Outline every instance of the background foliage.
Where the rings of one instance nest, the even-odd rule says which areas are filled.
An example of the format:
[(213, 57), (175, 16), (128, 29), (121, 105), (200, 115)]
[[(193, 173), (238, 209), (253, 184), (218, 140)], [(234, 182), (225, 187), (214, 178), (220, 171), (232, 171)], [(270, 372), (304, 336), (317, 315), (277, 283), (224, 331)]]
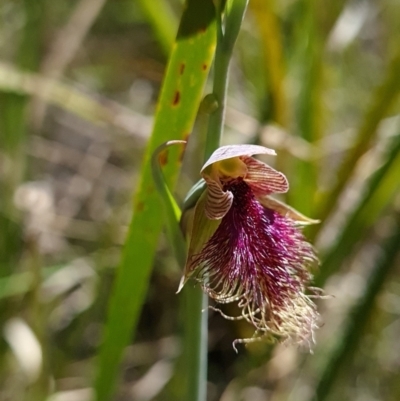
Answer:
[[(148, 203), (143, 184), (151, 186), (145, 166), (150, 150), (163, 141), (186, 136), (191, 129), (213, 50), (212, 30), (203, 43), (174, 42), (183, 10), (180, 0), (96, 0), (60, 1), (2, 0), (0, 8), (0, 400), (90, 400), (96, 387), (98, 396), (107, 399), (109, 390), (102, 379), (107, 376), (118, 400), (172, 399), (178, 390), (173, 375), (182, 346), (180, 296), (175, 295), (181, 272), (163, 235), (158, 236), (160, 208), (154, 195)], [(222, 320), (220, 316), (210, 312), (208, 394), (210, 400), (398, 400), (400, 396), (399, 371), (400, 296), (399, 255), (400, 120), (398, 115), (400, 82), (400, 3), (395, 0), (322, 1), (300, 0), (251, 0), (232, 60), (224, 143), (258, 143), (278, 150), (275, 167), (283, 171), (292, 185), (286, 201), (310, 217), (323, 219), (321, 224), (305, 232), (318, 249), (322, 264), (314, 279), (330, 297), (319, 302), (323, 325), (317, 333), (314, 354), (283, 345), (255, 344), (234, 353), (231, 344), (235, 338), (248, 336), (248, 326)], [(162, 121), (162, 105), (155, 108), (170, 54), (175, 61), (208, 57), (206, 70), (195, 75), (197, 88), (184, 105), (187, 114), (168, 112)], [(190, 143), (177, 190), (180, 199), (195, 180), (202, 157), (196, 150), (199, 144)], [(144, 207), (156, 226), (139, 217), (129, 235), (154, 244), (151, 249), (127, 258), (133, 243), (128, 241), (121, 256), (132, 215), (132, 199), (134, 192), (136, 213)], [(109, 306), (119, 296), (126, 304), (113, 324), (113, 341), (103, 341), (110, 329)], [(175, 81), (169, 75), (163, 90), (165, 99), (175, 100), (175, 84), (188, 91), (188, 83)], [(111, 284), (125, 265), (124, 294)], [(194, 129), (200, 139), (205, 128), (206, 116), (200, 112)], [(167, 163), (166, 176), (172, 180), (178, 166)], [(135, 333), (129, 334), (136, 316), (141, 309)], [(118, 368), (118, 349), (124, 352), (122, 365)], [(201, 7), (210, 2), (192, 0)], [(192, 11), (188, 18), (200, 17)]]

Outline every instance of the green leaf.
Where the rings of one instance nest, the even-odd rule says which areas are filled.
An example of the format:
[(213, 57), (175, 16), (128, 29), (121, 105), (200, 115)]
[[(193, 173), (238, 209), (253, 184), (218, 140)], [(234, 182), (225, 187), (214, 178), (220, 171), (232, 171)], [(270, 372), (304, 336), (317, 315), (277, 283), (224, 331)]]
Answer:
[[(151, 164), (151, 155), (160, 144), (171, 139), (186, 139), (191, 131), (215, 48), (215, 12), (212, 0), (188, 0), (181, 21), (176, 41), (173, 47), (159, 101), (152, 135), (149, 141), (144, 160), (140, 180), (134, 202), (133, 215), (109, 305), (108, 319), (104, 331), (104, 336), (100, 351), (98, 363), (98, 372), (95, 383), (95, 392), (98, 400), (110, 400), (117, 381), (119, 363), (124, 349), (127, 344), (137, 323), (146, 292), (159, 234), (162, 226), (162, 207), (152, 179)], [(172, 187), (176, 180), (182, 154), (182, 149), (170, 149), (166, 155), (163, 169), (167, 184)]]

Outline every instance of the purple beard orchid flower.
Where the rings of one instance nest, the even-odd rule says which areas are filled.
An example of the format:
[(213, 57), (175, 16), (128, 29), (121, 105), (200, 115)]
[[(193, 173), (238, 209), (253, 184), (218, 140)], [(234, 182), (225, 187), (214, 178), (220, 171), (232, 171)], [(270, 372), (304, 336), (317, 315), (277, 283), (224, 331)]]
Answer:
[(305, 293), (312, 278), (309, 268), (318, 262), (312, 247), (303, 236), (298, 226), (317, 223), (268, 195), (275, 193), (285, 193), (289, 189), (286, 176), (251, 156), (255, 154), (276, 155), (274, 150), (255, 145), (233, 145), (218, 148), (203, 166), (201, 174), (207, 185), (195, 208), (185, 272), (180, 289), (190, 276), (195, 277), (210, 297), (220, 304), (235, 303), (242, 313), (237, 317), (227, 316), (217, 309), (224, 317), (231, 319), (245, 319), (255, 327), (253, 338), (239, 339), (234, 343), (247, 343), (266, 338), (271, 339), (277, 338), (311, 346), (314, 329), (318, 327), (318, 313), (312, 300)]

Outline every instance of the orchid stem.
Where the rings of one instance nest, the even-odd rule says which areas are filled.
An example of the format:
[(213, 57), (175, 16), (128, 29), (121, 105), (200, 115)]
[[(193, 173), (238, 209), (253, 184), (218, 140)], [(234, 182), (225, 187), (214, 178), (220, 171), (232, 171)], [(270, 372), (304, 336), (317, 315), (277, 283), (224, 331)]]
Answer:
[(210, 115), (206, 140), (205, 149), (205, 162), (209, 157), (221, 144), (225, 115), (227, 89), (229, 74), (229, 65), (233, 50), (247, 6), (249, 0), (227, 0), (225, 8), (225, 21), (222, 20), (222, 11), (217, 9), (217, 42), (214, 66), (213, 95), (217, 102), (218, 106), (214, 112)]
[(223, 128), (225, 116), (225, 111), (228, 77), (230, 56), (224, 49), (218, 34), (218, 36), (214, 68), (213, 95), (215, 96), (218, 106), (215, 112), (210, 115), (205, 148), (205, 155), (204, 160), (206, 161), (210, 156), (220, 145), (223, 132)]
[(206, 401), (207, 395), (207, 365), (208, 337), (207, 333), (208, 329), (207, 322), (208, 324), (208, 302), (207, 295), (203, 292), (199, 286), (194, 286), (189, 284), (184, 287), (183, 291), (185, 298), (185, 352), (185, 365), (187, 368), (187, 396), (184, 400), (202, 401)]
[[(213, 95), (218, 104), (216, 110), (210, 115), (206, 140), (204, 157), (206, 161), (215, 150), (220, 147), (223, 131), (229, 70), (229, 65), (233, 49), (247, 5), (248, 0), (227, 0), (225, 8), (225, 21), (222, 21), (222, 10), (217, 10), (217, 44), (214, 65)], [(188, 400), (206, 401), (207, 369), (207, 348), (208, 338), (207, 334), (208, 312), (208, 296), (199, 287), (186, 286), (187, 302), (185, 325), (186, 325), (186, 349), (190, 349), (190, 360), (187, 361), (189, 369), (188, 376)]]

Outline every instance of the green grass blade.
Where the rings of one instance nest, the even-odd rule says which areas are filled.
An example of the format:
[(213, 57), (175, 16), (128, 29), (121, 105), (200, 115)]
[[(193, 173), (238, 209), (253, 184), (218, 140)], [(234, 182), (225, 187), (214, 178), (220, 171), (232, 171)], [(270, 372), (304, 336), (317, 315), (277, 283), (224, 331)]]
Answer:
[(150, 1), (146, 0), (139, 0), (141, 6), (149, 22), (153, 28), (155, 34), (165, 54), (169, 54), (173, 45), (175, 37), (175, 30), (177, 23), (175, 15), (168, 2), (164, 0), (154, 0)]
[[(301, 33), (298, 40), (299, 51), (297, 68), (300, 73), (300, 91), (295, 107), (298, 135), (309, 143), (315, 145), (321, 137), (321, 116), (322, 112), (321, 95), (321, 89), (323, 70), (323, 63), (322, 61), (324, 45), (321, 36), (318, 18), (316, 11), (314, 1), (306, 0), (303, 2), (304, 14), (301, 21)], [(298, 160), (293, 162), (293, 171), (291, 175), (291, 188), (288, 193), (289, 203), (294, 207), (306, 215), (314, 217), (315, 212), (313, 207), (317, 185), (319, 168), (314, 160)]]
[[(34, 278), (32, 271), (25, 271), (21, 273), (15, 273), (9, 276), (5, 277), (0, 277), (0, 301), (6, 298), (25, 294), (31, 289)], [(41, 271), (42, 278), (45, 279), (62, 268), (61, 266), (53, 266), (51, 267), (42, 268)], [(0, 268), (4, 268), (1, 264)]]
[(369, 227), (374, 223), (381, 213), (384, 208), (389, 204), (400, 187), (399, 175), (400, 167), (400, 133), (397, 136), (388, 147), (390, 151), (386, 159), (385, 163), (371, 178), (366, 191), (358, 206), (354, 212), (349, 218), (345, 227), (341, 231), (337, 240), (324, 259), (320, 272), (316, 279), (316, 286), (322, 286), (328, 277), (340, 268), (341, 264)]
[[(185, 318), (184, 327), (185, 333), (183, 346), (185, 351), (183, 355), (184, 359), (184, 364), (187, 374), (187, 386), (186, 397), (181, 400), (206, 401), (207, 397), (207, 365), (208, 333), (208, 297), (199, 286), (194, 287), (192, 283), (188, 283), (183, 291), (185, 312)], [(191, 372), (194, 366), (197, 369)]]
[[(118, 374), (118, 367), (124, 350), (136, 325), (147, 288), (157, 242), (162, 225), (162, 205), (153, 183), (151, 168), (151, 155), (160, 144), (171, 139), (186, 139), (191, 130), (215, 48), (215, 14), (212, 0), (188, 0), (183, 14), (176, 42), (173, 47), (159, 101), (153, 132), (146, 151), (139, 185), (135, 198), (133, 215), (109, 305), (108, 319), (104, 331), (103, 343), (100, 350), (98, 365), (98, 372), (95, 383), (95, 392), (98, 400), (109, 400), (115, 387)], [(182, 154), (181, 149), (170, 149), (165, 159), (164, 174), (168, 185), (172, 187), (176, 179)]]
[[(252, 13), (258, 28), (262, 45), (263, 57), (266, 73), (268, 76), (268, 85), (267, 89), (269, 93), (271, 105), (269, 110), (263, 110), (263, 114), (268, 115), (270, 120), (286, 128), (288, 124), (288, 105), (284, 88), (284, 79), (285, 71), (283, 59), (282, 36), (280, 27), (278, 17), (274, 11), (275, 6), (274, 1), (254, 0), (249, 2), (249, 7)], [(266, 104), (262, 106), (265, 109), (269, 108)]]
[[(387, 74), (382, 84), (376, 90), (372, 98), (371, 104), (365, 115), (357, 133), (354, 146), (349, 151), (338, 170), (336, 184), (329, 193), (324, 194), (321, 204), (320, 210), (317, 217), (324, 221), (334, 207), (341, 192), (346, 185), (353, 172), (357, 162), (366, 151), (370, 148), (371, 142), (374, 138), (376, 134), (378, 125), (387, 114), (400, 92), (400, 81), (398, 77), (400, 66), (400, 52), (398, 49), (389, 66)], [(317, 230), (322, 227), (316, 227)]]
[[(26, 141), (27, 131), (26, 109), (28, 102), (28, 97), (13, 93), (2, 93), (0, 87), (0, 151), (6, 155), (12, 163), (11, 167), (4, 169), (0, 175), (0, 231), (5, 235), (0, 235), (0, 264), (4, 265), (6, 269), (0, 270), (0, 276), (11, 274), (12, 268), (16, 263), (20, 253), (19, 249), (21, 238), (20, 227), (15, 223), (17, 212), (13, 203), (13, 195), (15, 190), (24, 178), (26, 161), (23, 147)], [(43, 20), (43, 1), (32, 2), (25, 0), (23, 4), (24, 25), (21, 34), (20, 43), (16, 44), (18, 48), (15, 62), (22, 70), (36, 70), (39, 62), (38, 50), (41, 45), (41, 37)]]
[(383, 248), (381, 259), (377, 262), (373, 272), (368, 281), (365, 292), (349, 316), (347, 325), (332, 355), (328, 360), (327, 365), (323, 371), (316, 389), (315, 400), (322, 401), (326, 399), (336, 379), (343, 368), (345, 363), (354, 352), (362, 336), (364, 329), (372, 310), (377, 295), (388, 277), (396, 266), (395, 259), (399, 251), (400, 235), (400, 219), (398, 214), (395, 219), (395, 228), (392, 235), (386, 241)]

